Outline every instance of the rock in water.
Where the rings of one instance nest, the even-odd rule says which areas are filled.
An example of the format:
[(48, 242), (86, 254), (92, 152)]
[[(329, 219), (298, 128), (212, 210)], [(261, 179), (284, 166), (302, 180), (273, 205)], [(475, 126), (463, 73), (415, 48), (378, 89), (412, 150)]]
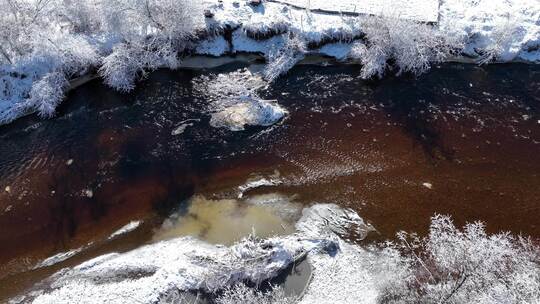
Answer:
[(253, 126), (269, 126), (275, 124), (287, 114), (287, 111), (274, 101), (254, 99), (247, 99), (247, 100), (230, 106), (220, 111), (213, 114), (209, 123), (214, 127), (219, 128), (227, 128), (233, 131), (243, 131), (246, 125)]

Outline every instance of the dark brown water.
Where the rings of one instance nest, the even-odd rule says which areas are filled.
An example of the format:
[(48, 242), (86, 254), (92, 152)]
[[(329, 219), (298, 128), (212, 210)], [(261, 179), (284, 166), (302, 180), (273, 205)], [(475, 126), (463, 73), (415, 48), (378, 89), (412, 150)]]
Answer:
[[(19, 292), (62, 267), (73, 265), (105, 252), (131, 249), (153, 240), (164, 219), (180, 207), (190, 205), (186, 200), (194, 195), (201, 195), (210, 200), (237, 200), (240, 186), (250, 179), (262, 177), (279, 179), (280, 183), (246, 191), (247, 198), (257, 195), (282, 195), (297, 204), (334, 203), (353, 208), (377, 229), (370, 240), (392, 238), (400, 230), (427, 233), (430, 217), (436, 213), (451, 214), (458, 225), (482, 219), (490, 232), (505, 230), (540, 238), (540, 67), (520, 64), (486, 66), (450, 64), (433, 69), (419, 78), (398, 77), (369, 82), (359, 79), (358, 67), (298, 67), (259, 94), (265, 99), (275, 99), (290, 112), (289, 118), (270, 128), (250, 128), (240, 133), (209, 127), (209, 97), (193, 86), (193, 79), (208, 73), (227, 73), (239, 67), (232, 65), (208, 72), (179, 71), (159, 71), (154, 73), (130, 95), (116, 94), (96, 80), (71, 93), (57, 118), (41, 122), (30, 118), (0, 129), (0, 300)], [(87, 249), (59, 264), (35, 270), (28, 270), (48, 256), (81, 247)], [(134, 232), (110, 240), (109, 234), (133, 220), (144, 222)], [(181, 132), (174, 131), (186, 123), (190, 124)]]

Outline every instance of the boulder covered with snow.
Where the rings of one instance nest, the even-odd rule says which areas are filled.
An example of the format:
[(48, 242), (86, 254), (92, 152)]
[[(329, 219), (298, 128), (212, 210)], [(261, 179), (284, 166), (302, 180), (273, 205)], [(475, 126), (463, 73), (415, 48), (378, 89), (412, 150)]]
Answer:
[(213, 127), (220, 128), (226, 128), (235, 131), (239, 131), (244, 130), (246, 126), (269, 126), (274, 124), (281, 120), (287, 113), (287, 110), (282, 107), (274, 101), (264, 100), (256, 100), (250, 99), (245, 101), (232, 105), (218, 112), (212, 114), (210, 123)]

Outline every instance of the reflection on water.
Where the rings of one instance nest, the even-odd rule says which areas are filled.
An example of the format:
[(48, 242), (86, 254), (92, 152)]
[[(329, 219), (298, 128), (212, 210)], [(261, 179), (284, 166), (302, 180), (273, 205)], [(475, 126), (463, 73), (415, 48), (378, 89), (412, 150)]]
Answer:
[(252, 235), (263, 238), (275, 235), (283, 235), (293, 233), (294, 229), (295, 217), (299, 217), (300, 207), (291, 203), (275, 204), (255, 204), (233, 199), (211, 200), (199, 195), (189, 200), (183, 210), (175, 212), (155, 233), (154, 240), (160, 240), (169, 239), (181, 236), (194, 236), (212, 243), (230, 245), (249, 235)]

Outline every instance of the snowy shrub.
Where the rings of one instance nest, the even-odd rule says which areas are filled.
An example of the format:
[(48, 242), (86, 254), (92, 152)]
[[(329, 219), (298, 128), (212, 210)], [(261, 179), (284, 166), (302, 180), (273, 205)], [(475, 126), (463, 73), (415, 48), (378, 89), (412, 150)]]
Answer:
[(163, 37), (176, 42), (180, 42), (188, 38), (198, 29), (204, 26), (202, 5), (199, 1), (183, 0), (111, 0), (103, 3), (103, 22), (107, 31), (121, 36), (123, 40), (130, 43), (136, 40), (144, 40), (147, 36)]
[[(73, 0), (0, 0), (0, 10), (5, 13), (0, 15), (0, 123), (7, 123), (23, 115), (37, 111), (42, 117), (50, 117), (61, 100), (65, 90), (69, 88), (69, 80), (82, 75), (93, 69), (98, 68), (106, 83), (113, 87), (123, 91), (131, 90), (137, 77), (144, 76), (147, 71), (160, 67), (176, 68), (179, 63), (177, 54), (192, 44), (190, 40), (194, 32), (204, 26), (201, 2), (186, 0), (112, 0), (108, 1), (94, 0), (77, 1)], [(54, 91), (53, 85), (58, 85)]]
[(130, 44), (124, 43), (115, 46), (112, 53), (103, 59), (103, 63), (99, 71), (101, 76), (104, 78), (106, 84), (120, 91), (126, 92), (132, 90), (135, 85), (134, 83), (138, 76), (144, 77), (149, 70), (153, 70), (160, 67), (167, 67), (175, 69), (179, 63), (176, 51), (173, 47), (170, 41), (159, 39), (148, 39), (144, 42), (134, 42)]
[(403, 251), (404, 257), (410, 261), (414, 274), (405, 280), (406, 285), (395, 289), (396, 285), (404, 282), (388, 282), (381, 302), (396, 303), (536, 303), (540, 298), (540, 250), (532, 244), (530, 240), (504, 233), (488, 235), (482, 223), (467, 224), (462, 230), (456, 228), (449, 217), (437, 215), (432, 220), (429, 235), (425, 238), (420, 238), (414, 234), (398, 233), (398, 247)]
[(494, 28), (491, 34), (491, 39), (487, 43), (485, 47), (478, 50), (481, 55), (478, 61), (479, 64), (485, 64), (493, 61), (500, 58), (503, 53), (509, 49), (519, 29), (517, 24), (515, 20), (509, 18), (506, 22), (497, 24)]
[(266, 80), (271, 81), (275, 80), (276, 78), (290, 70), (296, 63), (303, 59), (307, 50), (305, 41), (300, 35), (290, 34), (286, 36), (284, 45), (270, 51), (267, 56), (267, 65), (263, 73)]
[(240, 303), (247, 304), (290, 304), (297, 303), (296, 298), (285, 294), (282, 288), (277, 287), (265, 292), (260, 291), (254, 288), (247, 287), (245, 284), (240, 283), (226, 289), (221, 296), (217, 297), (216, 304), (236, 304)]
[(143, 69), (143, 65), (136, 56), (137, 54), (125, 44), (121, 44), (114, 47), (112, 54), (111, 54), (103, 59), (103, 64), (100, 69), (100, 74), (104, 79), (106, 84), (118, 90), (126, 92), (131, 90), (134, 88), (134, 84), (138, 71)]
[(177, 41), (181, 42), (192, 36), (196, 29), (204, 26), (203, 17), (203, 9), (201, 5), (201, 1), (183, 0), (146, 0), (145, 4), (146, 8), (147, 16), (166, 37), (173, 41)]
[(0, 51), (2, 54), (2, 63), (15, 64), (16, 60), (27, 53), (32, 50), (32, 41), (29, 35), (41, 28), (41, 25), (45, 25), (46, 21), (45, 14), (47, 11), (50, 1), (37, 1), (33, 4), (31, 1), (17, 0), (0, 1), (0, 9), (2, 13), (0, 16)]
[(202, 27), (202, 7), (199, 2), (186, 0), (143, 0), (121, 1), (117, 0), (108, 2), (105, 18), (109, 30), (121, 36), (124, 42), (114, 47), (112, 53), (104, 58), (100, 73), (104, 78), (106, 83), (116, 89), (123, 91), (131, 91), (134, 87), (134, 83), (138, 76), (144, 76), (147, 71), (162, 67), (174, 69), (178, 66), (179, 62), (177, 53), (183, 51), (189, 45), (188, 41), (198, 28)]
[(69, 84), (69, 83), (64, 74), (59, 72), (54, 72), (47, 74), (39, 80), (33, 84), (30, 94), (29, 104), (33, 105), (37, 109), (40, 116), (45, 117), (50, 117), (54, 115), (57, 106), (62, 100), (64, 96), (64, 90)]
[(61, 21), (65, 22), (70, 28), (70, 32), (90, 34), (98, 32), (102, 30), (101, 5), (99, 0), (87, 0), (83, 1), (73, 0), (61, 0), (61, 2), (58, 6), (58, 15)]
[(374, 76), (381, 77), (389, 66), (388, 62), (393, 62), (398, 74), (405, 72), (416, 74), (424, 73), (429, 68), (431, 63), (443, 61), (449, 55), (463, 48), (462, 38), (453, 36), (449, 36), (430, 25), (393, 17), (386, 17), (370, 16), (361, 18), (360, 25), (365, 37), (365, 42), (356, 42), (349, 56), (362, 62), (362, 77), (369, 78)]
[(63, 32), (59, 31), (50, 33), (47, 38), (37, 35), (33, 36), (33, 42), (34, 49), (27, 57), (19, 61), (19, 64), (23, 65), (24, 69), (28, 70), (27, 74), (32, 71), (42, 73), (56, 71), (63, 72), (69, 78), (81, 75), (86, 72), (89, 67), (97, 66), (100, 62), (100, 57), (98, 51), (95, 46), (89, 43), (83, 36), (67, 34)]

